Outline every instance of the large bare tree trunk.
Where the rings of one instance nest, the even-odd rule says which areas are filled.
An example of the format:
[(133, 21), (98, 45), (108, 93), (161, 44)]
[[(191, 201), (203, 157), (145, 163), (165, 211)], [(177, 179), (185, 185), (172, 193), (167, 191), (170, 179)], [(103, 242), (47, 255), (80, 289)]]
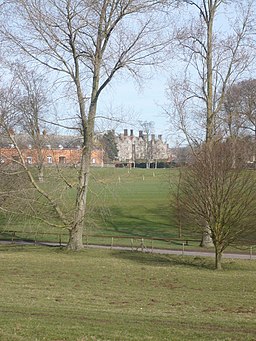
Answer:
[(202, 237), (200, 245), (202, 247), (212, 247), (214, 246), (211, 236), (211, 232), (209, 226), (206, 225), (202, 234)]
[(83, 248), (83, 233), (85, 226), (85, 219), (87, 204), (87, 198), (88, 186), (90, 166), (90, 152), (88, 149), (84, 148), (81, 161), (81, 167), (80, 172), (78, 189), (76, 201), (76, 208), (74, 220), (70, 230), (69, 240), (68, 245), (68, 249), (75, 250), (79, 250)]

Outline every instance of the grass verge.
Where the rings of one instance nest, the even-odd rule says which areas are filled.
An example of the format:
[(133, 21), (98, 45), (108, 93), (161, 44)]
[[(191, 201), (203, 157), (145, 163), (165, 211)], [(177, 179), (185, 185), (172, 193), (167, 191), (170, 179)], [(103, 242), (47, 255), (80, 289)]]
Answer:
[(49, 248), (21, 246), (0, 246), (0, 271), (1, 285), (0, 308), (0, 340), (9, 341), (84, 341), (90, 340), (94, 341), (177, 340), (255, 340), (256, 330), (255, 320), (256, 316), (255, 298), (256, 290), (256, 261), (223, 260), (224, 272), (213, 271), (213, 259), (164, 255), (146, 254), (135, 252), (88, 249), (78, 253), (73, 253), (56, 248)]

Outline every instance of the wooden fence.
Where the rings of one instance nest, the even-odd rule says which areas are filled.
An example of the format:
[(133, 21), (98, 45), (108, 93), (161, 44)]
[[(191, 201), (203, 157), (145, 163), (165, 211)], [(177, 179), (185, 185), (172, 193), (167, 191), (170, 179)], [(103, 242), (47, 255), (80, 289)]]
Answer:
[[(111, 248), (118, 247), (122, 247), (127, 248), (133, 251), (139, 250), (142, 251), (153, 252), (154, 249), (179, 250), (184, 254), (186, 249), (198, 247), (200, 243), (200, 239), (176, 238), (153, 238), (137, 236), (117, 236), (107, 235), (85, 234), (83, 236), (85, 246), (94, 246), (92, 245), (106, 246)], [(0, 232), (0, 240), (8, 241), (13, 244), (28, 243), (37, 245), (38, 244), (57, 246), (65, 246), (68, 240), (69, 234), (64, 232), (60, 233), (30, 232), (10, 230)], [(256, 251), (256, 241), (244, 240), (234, 246), (238, 251), (249, 252), (251, 258), (252, 258), (254, 249)]]

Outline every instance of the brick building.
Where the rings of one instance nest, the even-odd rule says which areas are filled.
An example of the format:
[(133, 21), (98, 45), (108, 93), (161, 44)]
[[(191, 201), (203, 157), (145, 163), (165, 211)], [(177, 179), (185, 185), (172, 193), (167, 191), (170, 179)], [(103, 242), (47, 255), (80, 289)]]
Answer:
[[(47, 135), (45, 134), (41, 136), (39, 141), (35, 144), (32, 138), (27, 135), (21, 134), (15, 135), (15, 140), (18, 146), (22, 156), (27, 164), (35, 165), (41, 162), (46, 165), (52, 165), (56, 164), (65, 165), (75, 165), (79, 164), (81, 157), (81, 138), (75, 136), (53, 135)], [(0, 136), (0, 160), (1, 164), (14, 162), (21, 160), (17, 149), (8, 137)], [(91, 164), (94, 166), (103, 167), (103, 152), (102, 148), (95, 146), (92, 152), (91, 159)]]

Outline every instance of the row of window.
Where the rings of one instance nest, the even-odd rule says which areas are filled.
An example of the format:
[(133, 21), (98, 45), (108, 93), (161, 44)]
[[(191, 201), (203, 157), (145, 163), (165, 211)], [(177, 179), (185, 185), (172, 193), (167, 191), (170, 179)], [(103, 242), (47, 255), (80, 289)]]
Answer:
[[(61, 164), (65, 164), (66, 162), (66, 158), (64, 156), (60, 156), (59, 159), (59, 163)], [(26, 158), (28, 164), (32, 164), (33, 160), (34, 159), (30, 156)], [(51, 156), (47, 156), (47, 162), (48, 164), (52, 164), (53, 161)], [(92, 160), (93, 165), (94, 164), (96, 163), (96, 159), (94, 157)]]
[[(33, 158), (32, 156), (28, 156), (26, 159), (26, 163), (30, 165), (33, 164)], [(60, 156), (59, 159), (59, 164), (65, 164), (66, 162), (66, 157), (64, 156)], [(52, 156), (47, 156), (47, 164), (51, 164), (53, 163), (53, 159)], [(19, 157), (18, 156), (14, 156), (11, 158), (15, 161), (19, 161)], [(1, 158), (0, 159), (0, 163), (3, 164), (5, 163), (5, 160)], [(94, 157), (92, 160), (93, 165), (94, 164), (96, 164), (96, 160)]]
[[(61, 164), (65, 164), (66, 162), (66, 158), (64, 156), (60, 156), (59, 159), (59, 163)], [(33, 158), (30, 156), (29, 155), (26, 159), (27, 164), (32, 164), (33, 162)], [(47, 156), (47, 162), (48, 164), (52, 164), (53, 162), (52, 156)]]

